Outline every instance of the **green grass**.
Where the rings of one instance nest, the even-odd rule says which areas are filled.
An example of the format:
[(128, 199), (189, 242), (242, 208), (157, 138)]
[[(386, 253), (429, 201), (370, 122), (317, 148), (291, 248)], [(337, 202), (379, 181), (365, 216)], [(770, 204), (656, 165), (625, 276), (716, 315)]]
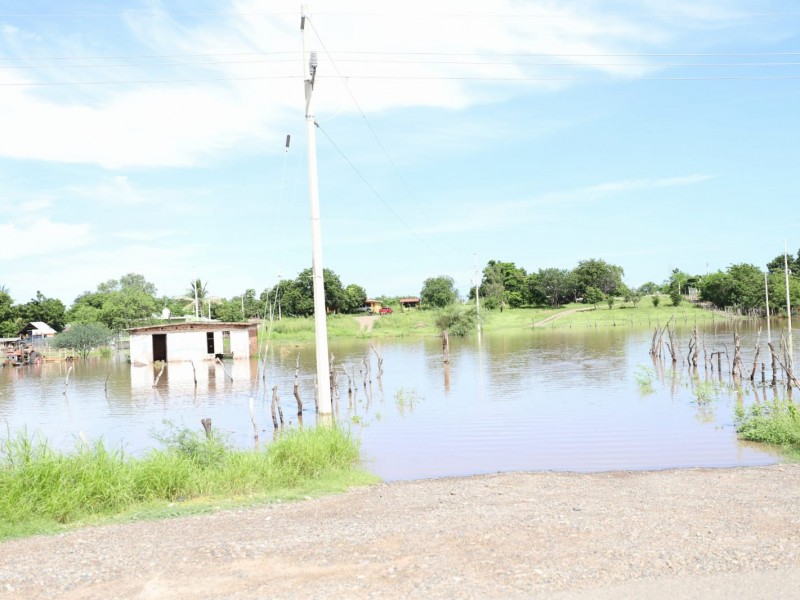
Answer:
[[(537, 329), (565, 329), (634, 326), (654, 327), (658, 325), (663, 326), (672, 316), (672, 323), (679, 326), (726, 320), (730, 318), (723, 314), (703, 309), (686, 302), (674, 308), (667, 298), (663, 296), (658, 307), (653, 306), (652, 299), (649, 295), (642, 299), (635, 308), (619, 299), (611, 310), (605, 302), (596, 309), (592, 306), (580, 303), (571, 303), (557, 308), (541, 307), (498, 310), (481, 309), (481, 321), (483, 330), (488, 333), (515, 330), (530, 330), (536, 325)], [(439, 335), (439, 330), (434, 323), (442, 311), (413, 309), (407, 310), (397, 309), (393, 314), (377, 317), (371, 332), (362, 331), (353, 315), (328, 315), (327, 324), (329, 338), (380, 338)], [(314, 342), (314, 318), (284, 317), (281, 321), (274, 321), (272, 339), (276, 342)], [(543, 323), (547, 318), (563, 315), (552, 321)]]
[(791, 400), (775, 400), (767, 403), (757, 403), (745, 408), (741, 403), (736, 406), (736, 423), (737, 431), (742, 439), (775, 445), (786, 451), (794, 458), (800, 458), (800, 416), (796, 407)]
[(166, 448), (152, 450), (141, 458), (126, 455), (122, 450), (109, 450), (102, 442), (78, 447), (75, 452), (65, 453), (52, 449), (45, 440), (25, 433), (9, 434), (0, 444), (0, 539), (30, 534), (55, 532), (68, 527), (117, 519), (161, 517), (210, 510), (216, 507), (258, 503), (340, 491), (352, 486), (373, 483), (378, 479), (360, 470), (360, 443), (349, 433), (334, 426), (291, 430), (261, 451), (232, 449), (220, 438), (207, 439), (200, 433), (181, 431), (164, 439)]

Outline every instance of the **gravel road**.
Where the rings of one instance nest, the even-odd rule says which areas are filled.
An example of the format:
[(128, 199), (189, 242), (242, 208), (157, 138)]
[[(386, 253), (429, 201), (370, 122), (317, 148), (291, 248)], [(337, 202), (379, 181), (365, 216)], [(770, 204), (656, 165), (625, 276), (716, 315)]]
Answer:
[(142, 522), (84, 529), (63, 534), (0, 543), (0, 596), (4, 598), (396, 598), (723, 598), (800, 598), (800, 464), (757, 468), (680, 470), (589, 474), (551, 473), (517, 473), (384, 484), (319, 499), (154, 522)]

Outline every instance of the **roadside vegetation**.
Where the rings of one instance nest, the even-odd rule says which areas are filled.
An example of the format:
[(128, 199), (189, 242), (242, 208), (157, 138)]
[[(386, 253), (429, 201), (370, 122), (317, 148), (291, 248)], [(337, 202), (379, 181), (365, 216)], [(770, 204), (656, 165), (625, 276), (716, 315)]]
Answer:
[(352, 486), (373, 483), (378, 479), (360, 469), (360, 442), (346, 431), (336, 427), (290, 430), (261, 451), (234, 449), (221, 437), (185, 430), (174, 430), (160, 437), (163, 448), (152, 450), (142, 457), (128, 455), (122, 450), (109, 449), (100, 441), (91, 445), (81, 441), (74, 452), (65, 453), (52, 449), (45, 440), (24, 432), (10, 433), (0, 443), (0, 539), (25, 535), (56, 532), (64, 528), (122, 518), (129, 519), (172, 516), (210, 510), (216, 507), (259, 503), (341, 491)]
[(794, 403), (788, 399), (777, 399), (770, 402), (752, 404), (746, 408), (740, 402), (736, 407), (736, 425), (739, 436), (743, 439), (777, 446), (793, 460), (800, 460), (800, 415)]

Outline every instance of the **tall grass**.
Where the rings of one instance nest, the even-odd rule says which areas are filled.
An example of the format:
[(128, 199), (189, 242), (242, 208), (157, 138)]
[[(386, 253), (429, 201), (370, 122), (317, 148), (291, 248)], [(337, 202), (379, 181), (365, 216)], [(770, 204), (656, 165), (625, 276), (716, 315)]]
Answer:
[(51, 531), (59, 526), (127, 512), (142, 506), (206, 498), (253, 497), (288, 497), (298, 490), (332, 491), (375, 480), (359, 469), (359, 442), (348, 432), (332, 426), (289, 431), (262, 451), (233, 449), (218, 437), (207, 438), (199, 433), (184, 431), (164, 439), (166, 446), (140, 458), (127, 455), (121, 450), (109, 450), (102, 442), (78, 446), (73, 453), (64, 453), (50, 447), (46, 440), (26, 432), (8, 435), (0, 444), (0, 538), (41, 531)]

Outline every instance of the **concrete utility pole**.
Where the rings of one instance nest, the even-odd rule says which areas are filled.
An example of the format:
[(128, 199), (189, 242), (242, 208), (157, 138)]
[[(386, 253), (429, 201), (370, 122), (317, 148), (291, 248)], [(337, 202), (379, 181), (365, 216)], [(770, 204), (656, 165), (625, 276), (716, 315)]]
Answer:
[(788, 262), (788, 253), (785, 241), (785, 250), (784, 254), (785, 270), (786, 297), (788, 326), (788, 342), (787, 340), (788, 350), (789, 364), (788, 366), (789, 370), (793, 375), (793, 350), (792, 327), (791, 305), (790, 296), (790, 286)]
[(312, 238), (312, 265), (315, 329), (318, 398), (318, 409), (320, 414), (332, 414), (326, 315), (322, 252), (318, 180), (315, 135), (315, 122), (311, 107), (311, 103), (317, 67), (317, 59), (316, 52), (307, 52), (308, 27), (306, 27), (310, 14), (307, 6), (303, 5), (301, 9), (301, 29), (302, 33), (305, 98), (305, 113), (308, 143), (308, 172)]
[(768, 280), (768, 274), (766, 273), (764, 274), (765, 288), (765, 302), (766, 306), (767, 326), (767, 342), (771, 344), (771, 333), (770, 312), (769, 303)]
[(475, 252), (474, 257), (474, 271), (475, 293), (476, 308), (477, 320), (477, 331), (479, 335), (481, 334), (480, 311), (479, 295), (480, 281), (478, 272), (477, 259), (477, 255)]

